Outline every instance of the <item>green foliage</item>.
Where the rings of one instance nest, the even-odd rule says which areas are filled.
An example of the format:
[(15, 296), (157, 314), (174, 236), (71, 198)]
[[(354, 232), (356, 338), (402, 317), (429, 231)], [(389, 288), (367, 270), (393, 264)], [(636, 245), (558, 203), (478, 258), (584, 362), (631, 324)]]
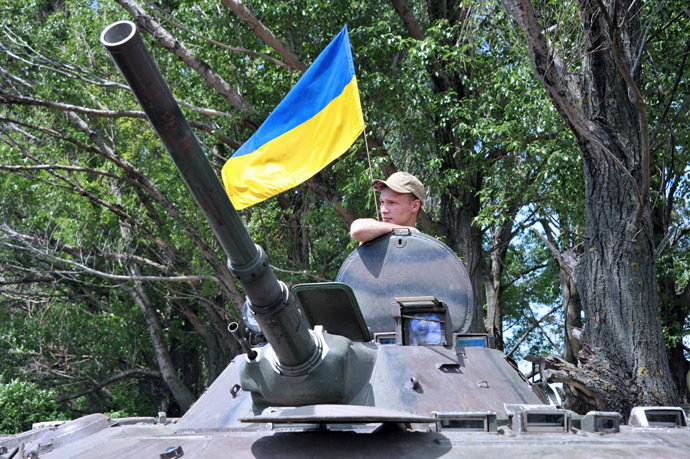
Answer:
[[(532, 309), (536, 316), (561, 302), (558, 270), (552, 255), (528, 227), (542, 231), (547, 224), (561, 249), (576, 250), (583, 240), (585, 195), (582, 165), (574, 138), (536, 80), (505, 12), (494, 2), (462, 2), (457, 10), (443, 12), (437, 2), (408, 1), (425, 37), (413, 39), (389, 1), (301, 0), (248, 3), (259, 19), (308, 66), (344, 24), (348, 24), (369, 139), (379, 147), (371, 149), (372, 173), (363, 140), (319, 174), (317, 186), (305, 185), (241, 212), (253, 238), (266, 250), (281, 279), (291, 284), (334, 278), (343, 260), (354, 247), (343, 215), (374, 217), (369, 181), (391, 165), (415, 173), (428, 185), (429, 199), (423, 207), (443, 232), (449, 212), (472, 207), (471, 225), (481, 232), (482, 255), (488, 260), (494, 235), (506, 224), (514, 234), (503, 259), (502, 309), (509, 348), (532, 323)], [(92, 272), (126, 277), (135, 268), (140, 276), (224, 275), (225, 257), (158, 139), (144, 120), (124, 116), (100, 117), (79, 113), (91, 132), (81, 128), (59, 108), (3, 103), (0, 124), (0, 164), (14, 169), (0, 171), (3, 227), (0, 231), (0, 320), (0, 379), (24, 381), (28, 373), (36, 391), (52, 389), (78, 412), (104, 411), (118, 416), (154, 414), (158, 406), (175, 405), (159, 380), (135, 376), (73, 399), (69, 398), (127, 369), (158, 370), (150, 328), (129, 288), (143, 287), (161, 324), (163, 340), (185, 385), (198, 396), (237, 350), (224, 328), (241, 306), (242, 293), (208, 280), (180, 283), (160, 282), (128, 283)], [(257, 113), (240, 113), (197, 72), (147, 34), (141, 33), (177, 99), (194, 106), (222, 111), (225, 115), (210, 115), (183, 106), (186, 116), (211, 128), (195, 131), (216, 170), (233, 151), (221, 135), (241, 145), (300, 77), (300, 72), (277, 64), (255, 53), (284, 60), (218, 0), (168, 0), (141, 4), (183, 45), (241, 94)], [(105, 25), (131, 17), (114, 1), (68, 0), (61, 2), (6, 0), (4, 4), (0, 89), (8, 93), (99, 110), (140, 110), (98, 39)], [(675, 99), (669, 99), (679, 70), (675, 52), (688, 31), (685, 15), (672, 22), (673, 1), (653, 22), (663, 25), (648, 46), (655, 71), (642, 74), (652, 126), (663, 126), (653, 141), (653, 202), (669, 206), (668, 218), (681, 229), (687, 224), (687, 131), (668, 121), (686, 119), (687, 77), (680, 78)], [(562, 25), (546, 32), (573, 70), (577, 70), (582, 31), (576, 2), (548, 2), (537, 5), (544, 23)], [(660, 297), (676, 300), (688, 288), (688, 242), (681, 237), (660, 259), (659, 275), (670, 280)], [(536, 331), (525, 344), (529, 352), (555, 352)], [(674, 343), (687, 334), (687, 319), (665, 325)], [(558, 312), (548, 327), (557, 347), (562, 323)], [(200, 37), (250, 52), (230, 51)], [(107, 156), (97, 138), (114, 152)], [(145, 177), (156, 190), (140, 185)]]
[(55, 401), (56, 393), (51, 390), (42, 389), (35, 385), (26, 381), (15, 379), (5, 383), (0, 382), (0, 421), (0, 434), (14, 434), (29, 430), (34, 422), (70, 419), (71, 413), (60, 408)]

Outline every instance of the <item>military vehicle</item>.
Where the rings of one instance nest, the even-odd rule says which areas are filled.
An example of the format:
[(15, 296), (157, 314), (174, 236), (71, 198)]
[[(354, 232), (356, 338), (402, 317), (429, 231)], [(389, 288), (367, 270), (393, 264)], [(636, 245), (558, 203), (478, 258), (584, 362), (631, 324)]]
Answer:
[(488, 335), (468, 333), (473, 315), (472, 287), (462, 263), (444, 244), (426, 235), (400, 230), (360, 246), (346, 259), (335, 282), (299, 285), (290, 289), (276, 278), (262, 249), (254, 244), (223, 189), (132, 22), (119, 21), (106, 28), (100, 38), (125, 77), (229, 257), (229, 266), (246, 293), (245, 327), (235, 323), (228, 325), (246, 353), (237, 356), (197, 402), (179, 420), (168, 420), (162, 412), (158, 418), (112, 419), (97, 413), (55, 426), (46, 426), (0, 440), (0, 458), (136, 458), (297, 457), (430, 457), (453, 456), (490, 457), (511, 456), (606, 457), (610, 456), (665, 457), (687, 456), (690, 449), (690, 434), (685, 413), (679, 407), (637, 407), (625, 426), (616, 412), (573, 413), (553, 405), (540, 385), (530, 383), (493, 343)]

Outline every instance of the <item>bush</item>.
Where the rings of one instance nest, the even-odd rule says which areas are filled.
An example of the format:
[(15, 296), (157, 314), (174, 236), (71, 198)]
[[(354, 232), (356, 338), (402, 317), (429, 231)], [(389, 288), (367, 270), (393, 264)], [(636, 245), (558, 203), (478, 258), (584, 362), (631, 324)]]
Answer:
[(65, 411), (60, 409), (55, 401), (56, 391), (42, 389), (31, 383), (15, 379), (6, 384), (0, 383), (0, 434), (14, 434), (29, 430), (35, 422), (56, 420), (69, 418), (69, 414)]

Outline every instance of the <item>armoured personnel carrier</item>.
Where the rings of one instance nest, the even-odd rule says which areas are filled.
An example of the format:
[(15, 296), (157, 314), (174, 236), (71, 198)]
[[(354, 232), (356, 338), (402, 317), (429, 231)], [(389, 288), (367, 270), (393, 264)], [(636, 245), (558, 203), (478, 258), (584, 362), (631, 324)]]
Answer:
[(626, 426), (618, 413), (592, 412), (582, 415), (555, 407), (539, 386), (530, 383), (501, 351), (494, 349), (490, 336), (469, 333), (473, 311), (472, 291), (465, 268), (452, 251), (432, 237), (400, 230), (362, 245), (349, 256), (339, 271), (336, 282), (298, 285), (290, 289), (275, 277), (261, 248), (255, 245), (231, 204), (132, 22), (120, 21), (105, 29), (100, 39), (124, 75), (227, 254), (229, 266), (246, 292), (245, 327), (233, 322), (229, 327), (244, 349), (182, 418), (169, 422), (162, 413), (158, 418), (112, 419), (97, 413), (55, 426), (46, 426), (0, 440), (0, 458), (97, 458), (340, 457), (543, 456), (575, 457), (590, 456), (682, 457), (690, 452), (690, 431), (684, 411), (676, 407), (636, 407)]

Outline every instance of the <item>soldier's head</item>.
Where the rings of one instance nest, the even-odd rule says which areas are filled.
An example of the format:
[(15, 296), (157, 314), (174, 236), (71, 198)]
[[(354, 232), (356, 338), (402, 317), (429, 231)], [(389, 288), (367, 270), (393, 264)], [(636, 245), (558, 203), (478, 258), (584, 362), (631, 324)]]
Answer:
[(389, 176), (387, 180), (373, 180), (372, 185), (375, 189), (380, 190), (381, 213), (383, 221), (403, 226), (414, 226), (423, 201), (425, 198), (425, 192), (423, 184), (414, 176), (405, 172), (397, 172)]

